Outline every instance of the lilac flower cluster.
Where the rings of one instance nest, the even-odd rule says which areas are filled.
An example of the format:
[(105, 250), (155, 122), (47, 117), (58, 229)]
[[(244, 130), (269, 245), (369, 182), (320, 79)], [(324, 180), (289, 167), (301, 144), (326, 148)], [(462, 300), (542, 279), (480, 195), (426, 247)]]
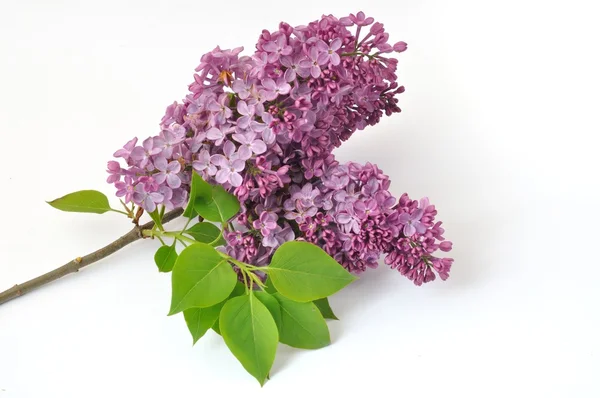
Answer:
[(260, 206), (239, 216), (237, 230), (227, 234), (228, 253), (241, 260), (261, 265), (267, 263), (273, 248), (285, 241), (293, 239), (309, 241), (319, 246), (351, 272), (360, 273), (369, 268), (376, 268), (379, 260), (383, 254), (387, 263), (418, 285), (435, 279), (434, 270), (444, 281), (448, 276), (453, 260), (449, 258), (439, 258), (433, 255), (438, 249), (444, 252), (451, 251), (452, 242), (444, 240), (442, 222), (435, 222), (436, 210), (426, 197), (419, 201), (411, 200), (406, 193), (398, 200), (389, 192), (390, 180), (376, 165), (350, 162), (344, 165), (334, 164), (328, 168), (322, 178), (291, 185), (285, 193), (271, 197)]
[(395, 96), (405, 90), (396, 81), (397, 60), (386, 55), (406, 50), (406, 42), (389, 43), (383, 25), (360, 13), (339, 19), (329, 15), (303, 26), (294, 27), (282, 22), (276, 32), (262, 31), (252, 56), (241, 56), (242, 48), (224, 50), (218, 47), (202, 56), (186, 98), (169, 106), (160, 124), (160, 133), (141, 142), (134, 138), (113, 155), (126, 163), (125, 167), (113, 160), (108, 163), (108, 182), (115, 185), (118, 196), (152, 213), (160, 205), (169, 209), (184, 206), (188, 201), (192, 171), (198, 172), (209, 183), (217, 183), (236, 195), (242, 205), (236, 228), (224, 231), (228, 245), (222, 249), (240, 260), (259, 265), (266, 264), (275, 249), (285, 241), (301, 238), (318, 244), (351, 271), (358, 272), (375, 266), (382, 252), (390, 265), (419, 284), (433, 279), (432, 268), (445, 280), (452, 261), (434, 259), (431, 254), (437, 249), (448, 250), (452, 244), (444, 243), (439, 225), (433, 223), (435, 208), (412, 202), (404, 195), (398, 204), (388, 191), (389, 181), (374, 165), (339, 165), (331, 152), (356, 131), (377, 123), (382, 116), (400, 112)]

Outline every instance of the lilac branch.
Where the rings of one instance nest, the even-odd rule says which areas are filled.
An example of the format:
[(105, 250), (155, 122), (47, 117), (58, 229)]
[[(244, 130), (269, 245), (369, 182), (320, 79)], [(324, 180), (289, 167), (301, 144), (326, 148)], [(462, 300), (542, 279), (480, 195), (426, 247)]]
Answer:
[[(108, 245), (94, 252), (82, 257), (78, 257), (62, 266), (42, 275), (21, 284), (18, 284), (0, 294), (0, 305), (20, 296), (71, 273), (77, 272), (82, 268), (98, 261), (118, 251), (128, 245), (144, 237), (143, 231), (150, 230), (154, 227), (154, 222), (152, 221), (140, 226), (136, 226), (129, 232)], [(183, 211), (182, 209), (175, 209), (165, 214), (162, 221), (164, 223), (171, 221), (181, 215)]]

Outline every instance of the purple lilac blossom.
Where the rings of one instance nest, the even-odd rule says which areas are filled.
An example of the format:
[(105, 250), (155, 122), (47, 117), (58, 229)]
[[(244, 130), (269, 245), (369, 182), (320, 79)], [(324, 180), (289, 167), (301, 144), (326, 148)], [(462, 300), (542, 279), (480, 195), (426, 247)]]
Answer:
[(398, 200), (389, 192), (390, 180), (374, 164), (338, 163), (332, 152), (357, 131), (378, 123), (382, 117), (400, 112), (396, 96), (405, 90), (397, 81), (397, 60), (386, 55), (404, 52), (408, 46), (401, 41), (391, 45), (382, 24), (360, 12), (340, 19), (328, 14), (306, 25), (294, 27), (282, 22), (276, 31), (263, 31), (258, 39), (255, 52), (249, 56), (241, 55), (243, 48), (227, 49), (216, 48), (202, 56), (185, 99), (168, 106), (160, 124), (160, 133), (143, 141), (140, 146), (135, 137), (113, 154), (125, 164), (124, 168), (115, 160), (108, 163), (108, 182), (115, 185), (118, 196), (152, 213), (159, 205), (170, 209), (187, 204), (192, 171), (197, 171), (207, 182), (220, 184), (239, 199), (242, 209), (235, 222), (223, 232), (227, 244), (222, 249), (239, 260), (258, 265), (266, 265), (277, 247), (289, 240), (306, 240), (321, 247), (351, 272), (358, 273), (377, 266), (379, 258), (419, 285), (435, 279), (435, 272), (445, 281), (453, 259), (434, 257), (434, 251), (451, 251), (452, 243), (443, 239), (441, 222), (433, 222), (437, 212), (427, 199), (413, 201), (405, 194)]

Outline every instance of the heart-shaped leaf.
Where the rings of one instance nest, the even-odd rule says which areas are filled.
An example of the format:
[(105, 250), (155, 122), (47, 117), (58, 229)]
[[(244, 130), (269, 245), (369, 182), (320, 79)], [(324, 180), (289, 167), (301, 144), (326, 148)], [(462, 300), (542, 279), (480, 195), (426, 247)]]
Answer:
[(194, 239), (199, 242), (210, 244), (215, 247), (223, 245), (225, 242), (221, 235), (221, 230), (215, 225), (211, 223), (205, 222), (200, 222), (187, 229), (184, 233), (191, 236)]
[(267, 378), (273, 363), (279, 338), (277, 326), (271, 314), (265, 305), (252, 294), (229, 299), (221, 311), (219, 318), (219, 326), (220, 332), (226, 344), (230, 350), (248, 372), (257, 379), (262, 386)]
[(190, 218), (195, 217), (197, 213), (194, 207), (196, 200), (203, 197), (207, 200), (212, 197), (212, 186), (205, 181), (203, 179), (196, 171), (193, 171), (189, 198), (188, 203), (184, 211), (183, 216)]
[(329, 302), (327, 298), (323, 298), (313, 301), (313, 302), (317, 307), (325, 319), (329, 319), (338, 320), (337, 316), (334, 314), (330, 306)]
[(210, 197), (204, 196), (197, 196), (194, 207), (198, 214), (205, 218), (207, 220), (217, 222), (228, 222), (240, 209), (240, 204), (236, 197), (228, 192), (220, 185), (214, 185), (212, 188)]
[(276, 251), (269, 266), (269, 278), (275, 288), (283, 295), (295, 301), (304, 302), (312, 301), (329, 296), (354, 281), (356, 277), (351, 274), (324, 251), (315, 245), (307, 242), (295, 241), (289, 241), (280, 246)]
[(318, 309), (314, 303), (302, 303), (290, 300), (277, 292), (274, 296), (279, 303), (281, 308), (281, 324), (280, 341), (295, 348), (312, 349), (316, 349), (324, 347), (331, 343), (329, 331), (326, 322)]
[(222, 302), (210, 307), (202, 308), (191, 308), (183, 311), (185, 320), (189, 330), (192, 335), (194, 344), (214, 325), (225, 302)]
[(280, 330), (281, 326), (281, 309), (279, 303), (276, 298), (275, 298), (270, 294), (266, 292), (258, 291), (254, 293), (255, 297), (263, 303), (267, 308), (271, 314), (279, 330)]
[(175, 244), (170, 246), (164, 245), (159, 248), (155, 254), (154, 259), (157, 266), (160, 272), (170, 272), (173, 268), (178, 257), (178, 255), (175, 248)]
[(172, 298), (169, 316), (187, 309), (196, 307), (205, 308), (216, 304), (227, 298), (234, 288), (237, 281), (237, 276), (228, 261), (212, 247), (203, 243), (195, 243), (184, 249), (180, 254), (173, 268), (172, 275)]

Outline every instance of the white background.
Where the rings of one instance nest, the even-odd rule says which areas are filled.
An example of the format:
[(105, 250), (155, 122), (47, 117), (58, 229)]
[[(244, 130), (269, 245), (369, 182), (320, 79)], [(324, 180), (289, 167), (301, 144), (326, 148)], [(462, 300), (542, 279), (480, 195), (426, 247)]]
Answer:
[(393, 194), (408, 192), (414, 197), (429, 196), (455, 245), (452, 278), (419, 288), (383, 265), (331, 299), (340, 320), (330, 322), (333, 345), (313, 352), (279, 348), (271, 379), (263, 389), (242, 368), (212, 331), (193, 348), (182, 316), (166, 317), (170, 298), (170, 276), (158, 273), (152, 260), (156, 242), (138, 242), (110, 258), (0, 307), (0, 398), (75, 397), (248, 397), (365, 396), (434, 397), (600, 397), (599, 291), (600, 263), (597, 256), (600, 195), (598, 191), (599, 78), (597, 13), (591, 1), (336, 1), (84, 1), (0, 0), (0, 220), (0, 291), (104, 245), (131, 228), (121, 214), (87, 215), (57, 212), (44, 202), (79, 189), (99, 189), (114, 199), (114, 189), (105, 182), (105, 167), (113, 152), (133, 136), (155, 135), (166, 105), (184, 97), (200, 56), (218, 44), (227, 49), (243, 44), (249, 53), (262, 29), (275, 30), (281, 19), (298, 26), (330, 13), (340, 17), (361, 9), (385, 24), (392, 41), (405, 40), (410, 50), (400, 55), (400, 80), (408, 90), (399, 98), (403, 112), (357, 134), (336, 152), (340, 160), (374, 161), (391, 177)]

